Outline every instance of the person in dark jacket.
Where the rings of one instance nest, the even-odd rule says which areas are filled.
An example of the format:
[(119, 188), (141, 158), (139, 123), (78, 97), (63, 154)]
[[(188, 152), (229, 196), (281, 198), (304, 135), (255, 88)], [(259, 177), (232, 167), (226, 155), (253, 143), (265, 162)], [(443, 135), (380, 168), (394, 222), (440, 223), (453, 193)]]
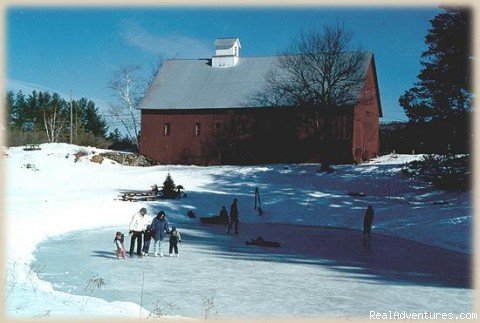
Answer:
[(363, 233), (364, 235), (368, 235), (368, 237), (371, 237), (371, 229), (373, 221), (374, 215), (373, 207), (369, 204), (365, 213), (364, 220), (364, 228)]
[(237, 215), (239, 215), (237, 203), (237, 199), (235, 197), (231, 206), (230, 213), (230, 223), (228, 228), (226, 232), (229, 233), (233, 226), (235, 226), (235, 234), (238, 234), (239, 216)]
[(159, 257), (157, 256), (163, 257), (163, 254), (161, 250), (161, 246), (163, 241), (165, 237), (165, 233), (169, 233), (170, 230), (169, 225), (166, 219), (164, 211), (159, 211), (157, 215), (153, 220), (151, 226), (151, 227), (153, 231), (153, 237), (155, 242), (154, 245), (154, 253), (155, 257)]
[(153, 231), (151, 227), (151, 225), (147, 225), (144, 235), (144, 237), (142, 253), (143, 256), (147, 256), (149, 251), (149, 247), (153, 236)]
[(179, 232), (177, 231), (175, 226), (172, 226), (172, 228), (169, 234), (169, 253), (170, 257), (173, 257), (175, 255), (172, 253), (174, 250), (176, 258), (177, 257), (179, 257), (178, 246), (178, 242), (181, 242), (181, 236)]
[(222, 208), (219, 214), (219, 220), (221, 224), (225, 224), (227, 225), (229, 224), (229, 220), (228, 213), (225, 206), (222, 206)]

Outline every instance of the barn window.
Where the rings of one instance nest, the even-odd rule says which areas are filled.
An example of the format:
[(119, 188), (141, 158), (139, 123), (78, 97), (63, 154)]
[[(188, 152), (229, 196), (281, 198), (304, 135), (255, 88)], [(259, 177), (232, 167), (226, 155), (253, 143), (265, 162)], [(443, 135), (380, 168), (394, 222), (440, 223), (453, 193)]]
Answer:
[(199, 136), (200, 134), (200, 130), (201, 128), (200, 123), (196, 123), (195, 126), (195, 133), (194, 131), (195, 136)]
[(171, 127), (170, 123), (165, 123), (164, 128), (164, 134), (165, 136), (169, 136), (171, 131)]

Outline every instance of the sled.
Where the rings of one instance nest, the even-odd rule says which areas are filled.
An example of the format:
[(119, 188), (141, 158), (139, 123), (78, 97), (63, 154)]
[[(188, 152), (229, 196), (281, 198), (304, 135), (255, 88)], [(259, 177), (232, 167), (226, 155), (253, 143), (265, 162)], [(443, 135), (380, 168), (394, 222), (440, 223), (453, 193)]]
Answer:
[(246, 241), (245, 244), (247, 245), (251, 245), (267, 247), (280, 247), (280, 243), (275, 241), (275, 242), (265, 240), (261, 237), (259, 236), (258, 238), (254, 239), (253, 238), (249, 241)]
[(365, 193), (361, 192), (349, 192), (347, 193), (349, 196), (358, 197), (365, 197), (366, 195)]
[(202, 224), (211, 224), (224, 225), (228, 225), (228, 222), (222, 221), (221, 220), (219, 216), (213, 216), (211, 217), (199, 217), (200, 220)]

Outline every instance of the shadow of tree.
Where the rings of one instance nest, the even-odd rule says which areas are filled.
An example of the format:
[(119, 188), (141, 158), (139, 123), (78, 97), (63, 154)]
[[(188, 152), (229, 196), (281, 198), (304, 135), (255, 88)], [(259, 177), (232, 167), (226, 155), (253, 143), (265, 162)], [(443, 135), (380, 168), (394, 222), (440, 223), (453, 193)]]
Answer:
[[(298, 226), (278, 224), (241, 224), (241, 236), (226, 235), (223, 226), (203, 225), (201, 230), (205, 230), (202, 235), (189, 234), (188, 231), (182, 235), (186, 243), (193, 244), (207, 252), (226, 259), (234, 258), (251, 261), (276, 262), (323, 266), (339, 273), (341, 277), (361, 278), (377, 283), (387, 282), (395, 284), (409, 284), (441, 287), (472, 288), (470, 264), (470, 256), (414, 242), (409, 240), (377, 234), (372, 237), (370, 249), (365, 249), (362, 244), (363, 235), (360, 231), (344, 229)], [(281, 242), (281, 248), (273, 248), (245, 245), (245, 241), (261, 236), (266, 240)]]

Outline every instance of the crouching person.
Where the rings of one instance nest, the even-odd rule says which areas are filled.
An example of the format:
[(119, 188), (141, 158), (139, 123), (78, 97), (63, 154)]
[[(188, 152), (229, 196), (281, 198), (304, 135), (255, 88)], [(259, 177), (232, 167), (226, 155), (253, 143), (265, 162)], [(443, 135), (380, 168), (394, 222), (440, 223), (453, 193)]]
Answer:
[(151, 227), (153, 231), (153, 237), (155, 242), (154, 245), (154, 253), (155, 257), (159, 257), (158, 256), (162, 257), (164, 256), (162, 252), (161, 247), (163, 241), (165, 237), (165, 233), (168, 233), (170, 230), (169, 225), (166, 219), (164, 211), (159, 211), (157, 215), (153, 220), (151, 226)]
[(179, 257), (178, 246), (178, 242), (181, 242), (181, 236), (179, 232), (177, 231), (175, 226), (172, 226), (172, 228), (169, 234), (170, 239), (169, 240), (169, 253), (170, 257), (173, 257), (175, 255), (172, 253), (174, 250), (176, 258), (177, 257)]

